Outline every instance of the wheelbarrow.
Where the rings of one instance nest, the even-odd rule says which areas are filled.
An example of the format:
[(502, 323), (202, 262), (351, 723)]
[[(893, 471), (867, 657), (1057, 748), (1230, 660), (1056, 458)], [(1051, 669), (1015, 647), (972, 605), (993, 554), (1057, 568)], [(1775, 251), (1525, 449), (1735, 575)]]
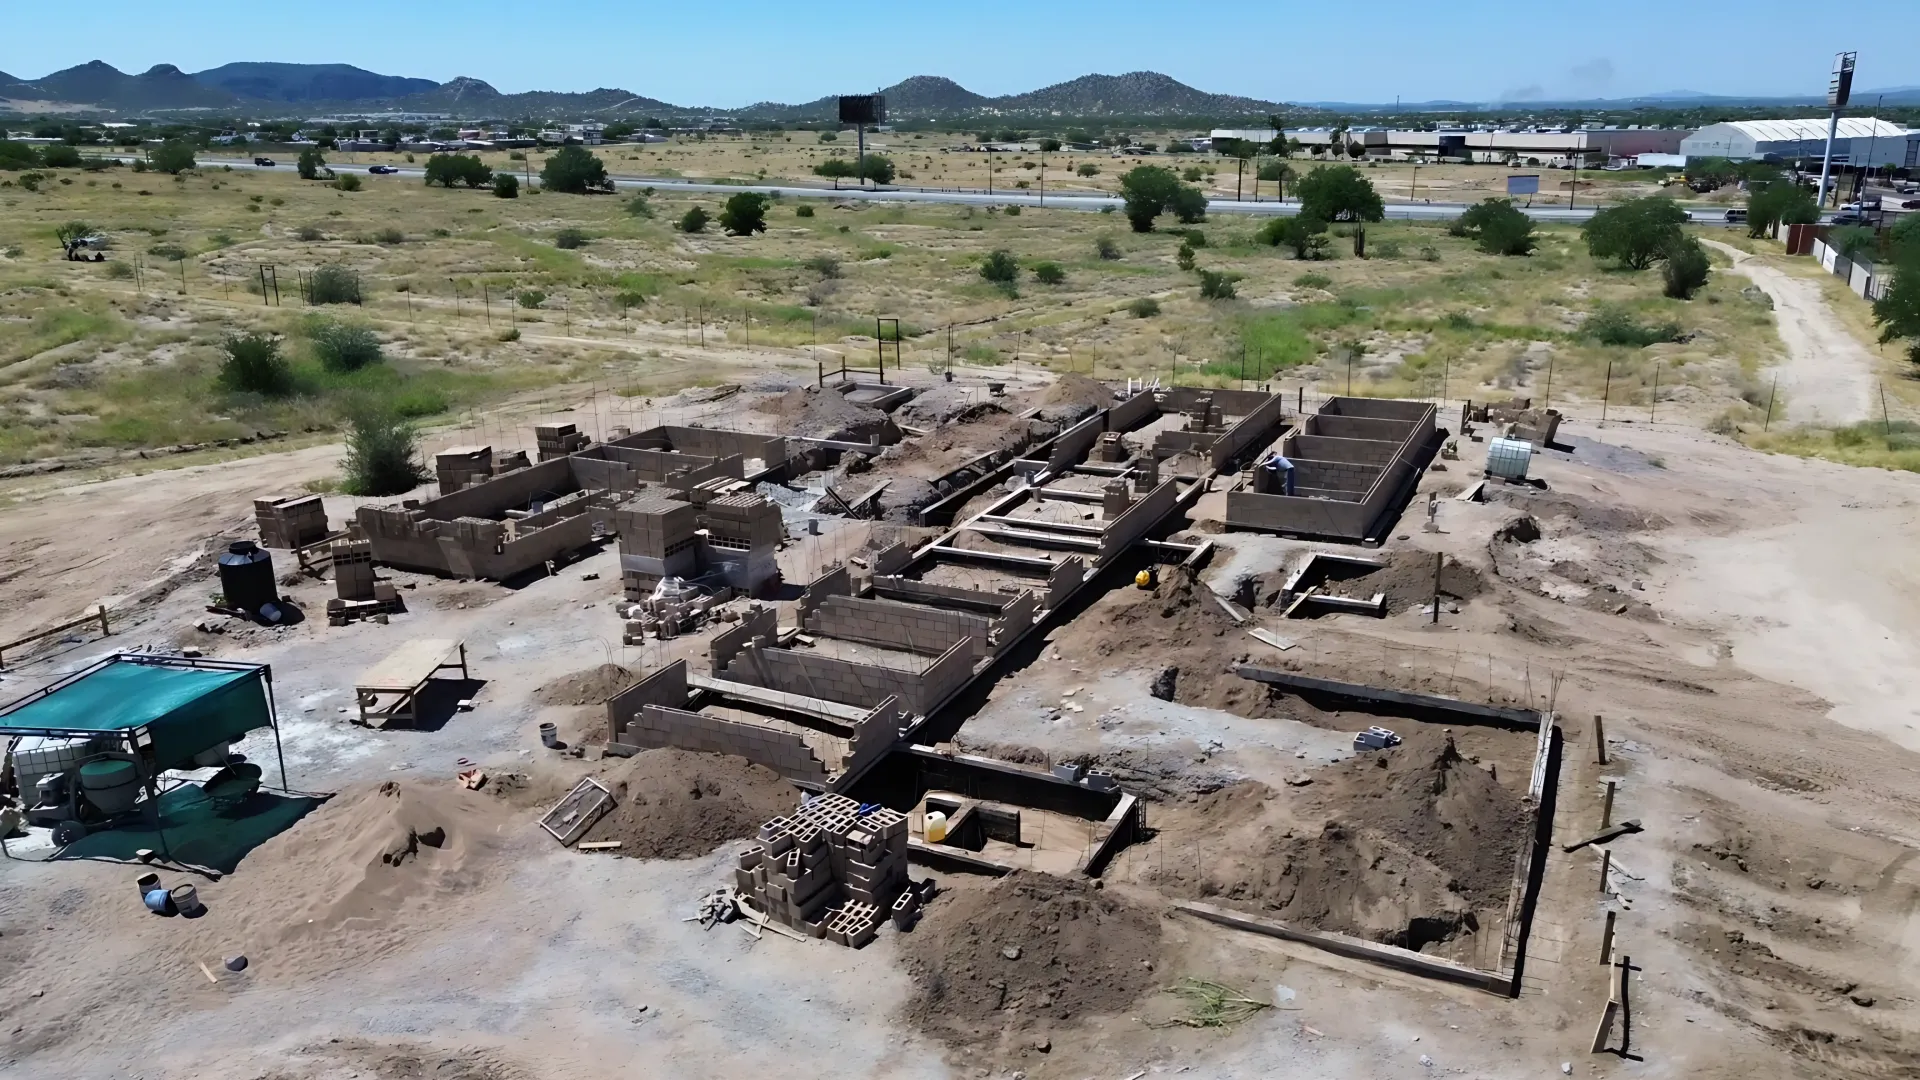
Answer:
[(237, 762), (224, 767), (202, 784), (202, 796), (215, 810), (226, 811), (235, 807), (260, 789), (263, 771), (260, 766), (251, 762)]

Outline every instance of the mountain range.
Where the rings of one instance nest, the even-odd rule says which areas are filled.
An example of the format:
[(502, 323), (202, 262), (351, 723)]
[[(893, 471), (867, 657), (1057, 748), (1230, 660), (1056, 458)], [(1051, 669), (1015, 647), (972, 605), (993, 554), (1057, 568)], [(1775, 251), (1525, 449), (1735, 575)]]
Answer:
[[(158, 64), (139, 74), (128, 74), (97, 60), (31, 80), (0, 73), (0, 112), (57, 112), (129, 115), (191, 111), (262, 116), (308, 116), (323, 112), (397, 112), (440, 113), (476, 119), (731, 116), (783, 121), (823, 120), (835, 117), (834, 96), (796, 104), (765, 102), (733, 109), (678, 105), (623, 89), (505, 94), (481, 79), (461, 76), (446, 82), (380, 74), (349, 65), (237, 62), (190, 74), (171, 64)], [(1154, 71), (1117, 75), (1092, 74), (1023, 93), (993, 97), (978, 94), (943, 76), (914, 76), (884, 89), (891, 116), (902, 120), (974, 117), (1165, 117), (1257, 120), (1276, 113), (1293, 115), (1308, 111), (1385, 112), (1386, 105), (1344, 102), (1283, 103), (1205, 92)], [(1815, 98), (1741, 98), (1678, 90), (1633, 99), (1511, 102), (1531, 108), (1809, 104)], [(1460, 100), (1397, 104), (1401, 112), (1476, 111), (1494, 106)], [(1920, 87), (1855, 92), (1856, 105), (1885, 94), (1886, 104), (1920, 104)]]

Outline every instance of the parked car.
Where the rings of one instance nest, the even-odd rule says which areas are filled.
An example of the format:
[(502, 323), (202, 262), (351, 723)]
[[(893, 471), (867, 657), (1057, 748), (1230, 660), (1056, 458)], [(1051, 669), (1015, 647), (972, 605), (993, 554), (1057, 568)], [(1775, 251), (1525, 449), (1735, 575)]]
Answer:
[(275, 161), (270, 158), (256, 156), (253, 160), (253, 164), (257, 167), (271, 168), (275, 166)]
[(1866, 217), (1856, 210), (1845, 210), (1836, 214), (1827, 222), (1831, 225), (1857, 225), (1865, 223)]
[(399, 171), (397, 167), (389, 165), (373, 165), (368, 170), (369, 173), (377, 175), (385, 175), (394, 174)]
[(1748, 221), (1748, 209), (1744, 208), (1731, 208), (1725, 211), (1724, 217), (1726, 222), (1731, 223), (1744, 223)]
[(1909, 199), (1900, 201), (1895, 204), (1899, 209), (1906, 210), (1920, 210), (1920, 199)]
[(1900, 194), (1920, 194), (1920, 182), (1909, 181), (1896, 184), (1895, 190)]
[(1881, 199), (1875, 196), (1849, 202), (1840, 207), (1844, 211), (1852, 211), (1856, 212), (1869, 211), (1875, 211), (1881, 209)]

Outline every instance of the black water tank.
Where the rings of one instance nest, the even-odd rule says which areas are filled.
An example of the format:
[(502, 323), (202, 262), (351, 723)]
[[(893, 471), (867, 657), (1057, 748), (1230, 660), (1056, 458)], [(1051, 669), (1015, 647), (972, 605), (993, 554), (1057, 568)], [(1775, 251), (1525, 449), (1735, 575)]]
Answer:
[(265, 604), (277, 604), (279, 596), (277, 583), (269, 554), (251, 541), (239, 541), (230, 545), (227, 553), (219, 557), (218, 570), (226, 605), (257, 615)]

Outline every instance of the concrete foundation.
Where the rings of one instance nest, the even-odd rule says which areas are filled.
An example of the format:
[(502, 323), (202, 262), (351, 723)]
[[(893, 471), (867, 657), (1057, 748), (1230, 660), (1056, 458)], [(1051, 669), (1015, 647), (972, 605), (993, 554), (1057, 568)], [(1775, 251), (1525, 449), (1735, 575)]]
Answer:
[(1275, 452), (1293, 466), (1290, 472), (1261, 464), (1254, 467), (1251, 485), (1227, 493), (1225, 519), (1229, 527), (1356, 542), (1373, 538), (1385, 519), (1402, 509), (1435, 435), (1435, 408), (1423, 402), (1335, 397), (1280, 440)]

